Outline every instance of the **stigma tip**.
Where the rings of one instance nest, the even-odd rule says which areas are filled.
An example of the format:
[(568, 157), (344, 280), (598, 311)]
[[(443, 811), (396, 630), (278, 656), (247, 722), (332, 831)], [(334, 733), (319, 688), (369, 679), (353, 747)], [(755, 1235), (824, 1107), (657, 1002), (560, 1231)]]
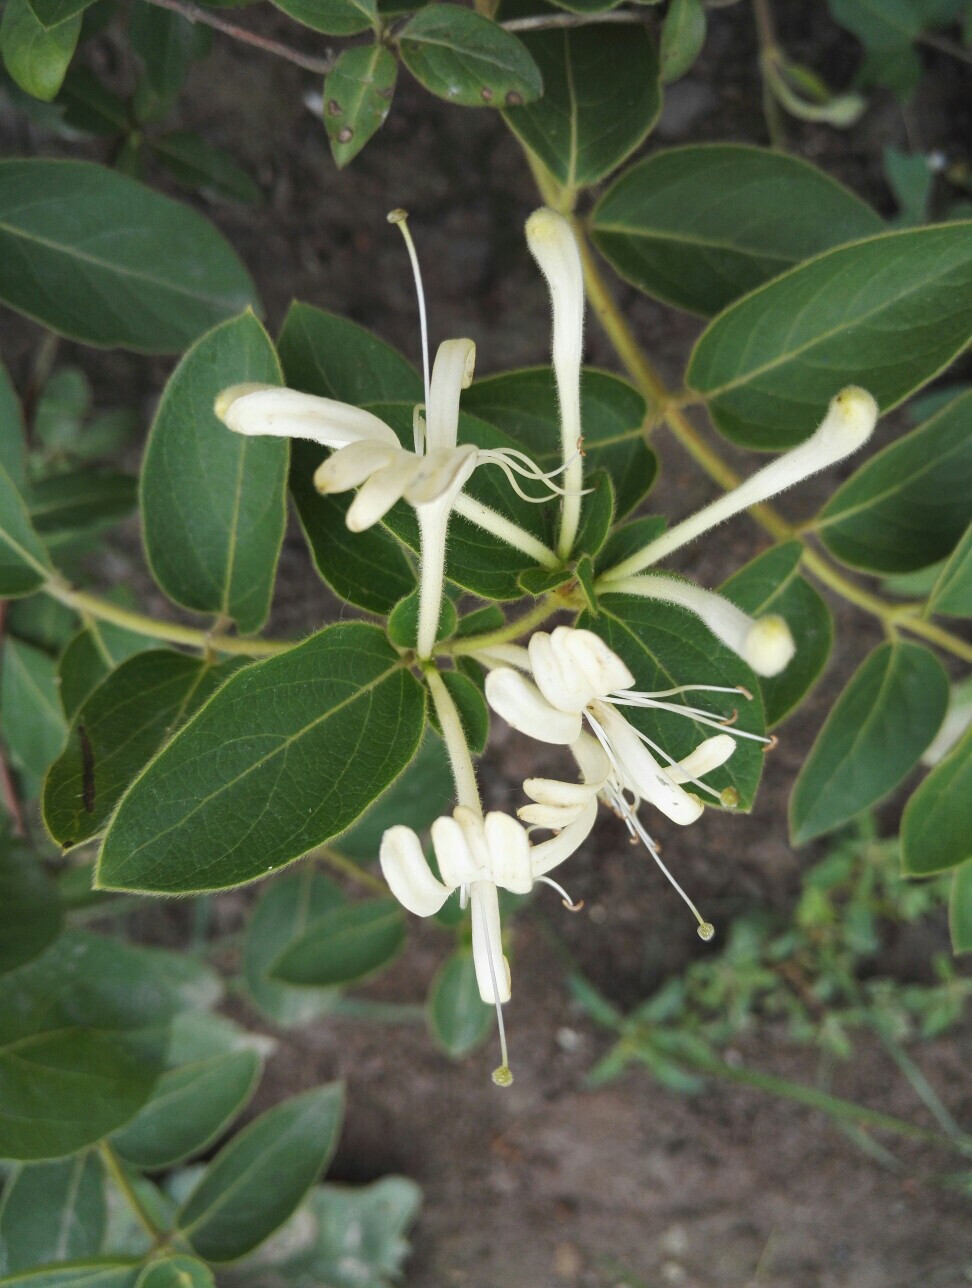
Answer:
[(513, 1084), (513, 1076), (509, 1066), (504, 1064), (493, 1070), (491, 1077), (494, 1084), (501, 1087), (507, 1087)]
[(697, 932), (700, 938), (706, 942), (710, 941), (714, 938), (715, 932), (715, 928), (712, 923), (706, 922), (701, 922), (697, 928)]

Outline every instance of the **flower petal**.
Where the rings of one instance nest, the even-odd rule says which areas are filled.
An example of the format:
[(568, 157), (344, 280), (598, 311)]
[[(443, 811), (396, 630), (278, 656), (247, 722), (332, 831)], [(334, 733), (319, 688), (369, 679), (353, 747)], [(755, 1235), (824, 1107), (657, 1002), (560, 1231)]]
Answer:
[(473, 957), (480, 994), (483, 1001), (490, 1004), (508, 1002), (511, 996), (511, 979), (509, 965), (503, 953), (500, 916), (496, 886), (490, 881), (477, 881), (470, 889)]
[(736, 746), (735, 740), (728, 734), (719, 734), (704, 740), (695, 750), (675, 765), (668, 767), (667, 772), (673, 781), (678, 784), (702, 777), (720, 766), (728, 760), (735, 750)]
[(587, 838), (595, 823), (598, 808), (596, 796), (592, 796), (582, 812), (578, 817), (555, 836), (546, 841), (531, 847), (531, 860), (534, 877), (539, 877), (557, 866), (573, 854)]
[(534, 684), (510, 668), (500, 667), (488, 673), (485, 684), (486, 697), (491, 707), (514, 729), (540, 741), (558, 744), (569, 744), (575, 741), (581, 732), (581, 716), (576, 713), (565, 713), (550, 705)]
[(491, 811), (485, 816), (485, 840), (489, 852), (492, 875), (495, 884), (514, 893), (525, 894), (532, 888), (533, 880), (531, 865), (529, 838), (523, 826), (508, 815), (499, 811)]
[(625, 786), (639, 797), (651, 803), (673, 821), (682, 825), (687, 825), (697, 820), (703, 811), (701, 803), (675, 783), (670, 775), (661, 767), (641, 741), (626, 719), (608, 704), (599, 701), (592, 704), (594, 715), (606, 736), (617, 761)]
[(376, 471), (393, 463), (397, 456), (408, 454), (379, 441), (370, 439), (357, 441), (338, 450), (318, 467), (314, 475), (314, 486), (320, 494), (339, 493), (359, 486)]
[(404, 907), (419, 916), (426, 917), (438, 911), (451, 893), (451, 889), (435, 878), (428, 864), (418, 837), (412, 829), (402, 825), (397, 825), (385, 831), (382, 839), (379, 857), (383, 874), (393, 894)]
[(528, 649), (533, 676), (540, 691), (549, 703), (560, 711), (580, 713), (596, 694), (586, 677), (562, 648), (555, 647), (551, 636), (544, 632), (535, 632), (529, 640)]
[(458, 821), (450, 816), (442, 816), (434, 821), (431, 827), (431, 836), (440, 872), (445, 883), (451, 887), (466, 886), (489, 878), (488, 863), (477, 863), (469, 844), (466, 832)]
[(220, 394), (216, 402), (216, 414), (233, 431), (247, 435), (266, 435), (306, 439), (335, 449), (363, 439), (378, 440), (400, 448), (398, 437), (386, 423), (371, 413), (348, 404), (283, 388), (249, 384), (231, 387)]
[(558, 832), (570, 825), (584, 810), (593, 793), (589, 792), (585, 800), (575, 805), (557, 805), (538, 803), (519, 807), (516, 814), (526, 824), (546, 830)]
[(606, 696), (610, 693), (634, 687), (635, 678), (623, 660), (598, 636), (589, 630), (558, 627), (553, 634), (554, 648), (563, 652), (584, 675), (596, 696)]
[(420, 458), (420, 467), (405, 492), (406, 499), (414, 506), (433, 503), (450, 493), (454, 496), (458, 494), (476, 467), (477, 449), (469, 444), (447, 451), (436, 451)]
[(401, 497), (415, 473), (420, 467), (420, 460), (410, 454), (402, 453), (408, 460), (398, 459), (391, 464), (374, 472), (360, 488), (346, 515), (346, 525), (351, 532), (364, 531), (382, 518)]
[(427, 432), (427, 451), (455, 448), (457, 440), (460, 393), (471, 384), (475, 368), (476, 346), (470, 339), (452, 339), (441, 342), (437, 351), (432, 371), (428, 406), (426, 410)]

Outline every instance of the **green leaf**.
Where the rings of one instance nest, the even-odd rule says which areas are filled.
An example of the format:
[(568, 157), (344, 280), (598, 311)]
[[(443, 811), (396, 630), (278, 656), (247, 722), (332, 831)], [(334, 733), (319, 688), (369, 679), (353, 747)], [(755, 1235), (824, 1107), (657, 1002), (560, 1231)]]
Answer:
[(401, 908), (395, 900), (380, 898), (336, 907), (311, 922), (303, 933), (286, 948), (272, 967), (271, 975), (274, 980), (293, 985), (331, 988), (355, 982), (377, 973), (399, 954), (405, 943), (405, 926)]
[[(389, 615), (387, 622), (387, 630), (390, 640), (397, 646), (404, 649), (412, 649), (416, 648), (419, 612), (419, 592), (417, 588), (396, 604)], [(450, 637), (456, 630), (458, 619), (454, 604), (448, 596), (443, 596), (440, 611), (436, 640), (440, 641)]]
[(388, 789), (350, 830), (341, 836), (338, 845), (342, 852), (358, 860), (371, 862), (377, 859), (382, 835), (388, 827), (399, 823), (420, 831), (430, 826), (435, 819), (450, 810), (453, 798), (453, 786), (449, 762), (442, 743), (436, 735), (427, 734), (417, 755), (399, 779)]
[(949, 224), (883, 234), (822, 254), (752, 292), (719, 315), (698, 340), (687, 371), (687, 384), (706, 398), (716, 426), (733, 442), (757, 448), (784, 449), (804, 440), (821, 421), (831, 397), (846, 383), (861, 384), (875, 396), (883, 412), (894, 406), (944, 368), (968, 340), (972, 302), (972, 222)]
[(125, 101), (105, 88), (96, 76), (88, 69), (76, 63), (69, 70), (56, 101), (57, 106), (62, 109), (62, 122), (71, 129), (95, 136), (110, 136), (124, 133), (128, 127), (128, 116)]
[(130, 45), (142, 62), (149, 87), (162, 102), (169, 103), (174, 99), (185, 83), (196, 49), (197, 35), (193, 24), (178, 13), (159, 8), (143, 0), (134, 0), (131, 11), (129, 34)]
[(4, 644), (0, 684), (0, 719), (4, 738), (14, 764), (24, 774), (30, 795), (36, 795), (45, 771), (61, 750), (65, 733), (65, 725), (57, 693), (55, 664), (48, 654), (9, 637)]
[(962, 864), (954, 873), (951, 888), (949, 906), (949, 921), (953, 951), (957, 954), (972, 951), (972, 859)]
[(607, 538), (614, 519), (614, 491), (610, 476), (605, 470), (598, 470), (585, 476), (584, 485), (589, 491), (582, 501), (581, 519), (573, 551), (573, 555), (584, 554), (594, 556), (601, 550)]
[(418, 745), (424, 722), (423, 690), (377, 627), (348, 622), (324, 629), (301, 645), (237, 673), (216, 693), (136, 780), (120, 803), (107, 834), (99, 861), (98, 882), (104, 888), (181, 892), (225, 888), (258, 878), (290, 862), (347, 828), (408, 764)]
[(503, 628), (506, 623), (506, 618), (501, 608), (495, 604), (490, 604), (484, 607), (476, 609), (461, 616), (455, 634), (457, 638), (464, 638), (492, 632)]
[(660, 52), (660, 64), (662, 80), (665, 84), (675, 81), (688, 72), (701, 52), (706, 37), (706, 16), (700, 0), (671, 0), (662, 25)]
[(661, 104), (656, 51), (646, 28), (602, 25), (575, 30), (553, 30), (522, 33), (520, 38), (542, 74), (543, 96), (534, 102), (505, 111), (507, 124), (564, 188), (571, 190), (597, 183), (612, 171), (643, 141), (657, 119)]
[(774, 677), (760, 677), (759, 684), (766, 709), (767, 728), (772, 728), (800, 703), (819, 678), (830, 654), (833, 640), (833, 623), (827, 604), (818, 593), (798, 572), (803, 547), (798, 540), (775, 546), (755, 558), (726, 581), (719, 590), (749, 615), (779, 614), (788, 623), (796, 646), (795, 655), (781, 674)]
[(957, 617), (972, 617), (972, 524), (969, 525), (950, 558), (942, 569), (929, 596), (929, 611)]
[(907, 876), (926, 876), (959, 866), (972, 857), (972, 730), (969, 730), (945, 758), (935, 766), (907, 803), (901, 822), (901, 849), (902, 869)]
[(218, 1154), (178, 1212), (177, 1230), (199, 1256), (214, 1262), (232, 1261), (255, 1248), (290, 1216), (328, 1162), (337, 1143), (343, 1108), (343, 1087), (334, 1082), (292, 1098), (268, 1110), (237, 1135)]
[(157, 1170), (173, 1166), (203, 1151), (224, 1132), (248, 1103), (256, 1088), (261, 1069), (260, 1057), (253, 1051), (236, 1051), (172, 1069), (161, 1076), (149, 1100), (132, 1120), (112, 1136), (112, 1144), (124, 1158), (140, 1169)]
[[(643, 437), (648, 408), (643, 397), (628, 383), (609, 373), (587, 368), (582, 372), (581, 408), (587, 471), (606, 469), (614, 485), (618, 517), (623, 517), (643, 499), (654, 481), (658, 462)], [(549, 367), (534, 367), (478, 380), (463, 395), (464, 410), (498, 427), (545, 469), (556, 468), (561, 462), (559, 415), (554, 379)]]
[(662, 516), (646, 516), (631, 521), (617, 528), (611, 533), (596, 560), (596, 568), (599, 572), (611, 568), (638, 551), (662, 534), (666, 526), (666, 519)]
[(48, 652), (53, 652), (63, 648), (78, 629), (78, 618), (74, 611), (48, 595), (40, 593), (16, 601), (9, 606), (7, 616), (7, 628), (9, 633)]
[(865, 463), (841, 486), (820, 513), (813, 525), (832, 554), (851, 566), (882, 573), (911, 572), (949, 556), (972, 517), (972, 434), (968, 431), (972, 412), (972, 390), (955, 399), (920, 427), (896, 441)]
[(389, 112), (397, 78), (397, 61), (385, 46), (377, 44), (343, 50), (325, 79), (323, 119), (334, 159), (339, 169), (348, 164), (382, 126)]
[(92, 0), (30, 0), (30, 6), (38, 21), (46, 28), (56, 27), (81, 14), (91, 5)]
[(77, 45), (81, 29), (80, 13), (48, 28), (40, 22), (28, 0), (7, 0), (0, 23), (0, 48), (6, 68), (14, 82), (26, 93), (45, 102), (53, 101), (60, 89)]
[(234, 433), (219, 421), (213, 409), (218, 394), (231, 385), (248, 382), (282, 384), (282, 374), (271, 342), (256, 317), (247, 313), (220, 325), (199, 340), (183, 358), (167, 384), (150, 433), (141, 476), (141, 497), (146, 552), (158, 585), (177, 603), (194, 610), (230, 616), (244, 633), (258, 631), (267, 617), (286, 520), (287, 440), (263, 436), (251, 437)]
[(1, 1288), (134, 1288), (141, 1268), (141, 1259), (131, 1260), (114, 1257), (89, 1260), (31, 1270), (0, 1279)]
[[(0, 470), (4, 470), (17, 489), (22, 489), (26, 479), (27, 451), (26, 434), (21, 404), (6, 368), (0, 361)], [(4, 503), (0, 505), (0, 514), (6, 515), (9, 509), (5, 491), (0, 497)]]
[(537, 598), (558, 587), (564, 585), (573, 579), (574, 574), (570, 568), (565, 568), (550, 570), (539, 568), (529, 568), (518, 577), (518, 584), (523, 591)]
[(96, 1256), (100, 1250), (106, 1222), (104, 1173), (99, 1159), (92, 1153), (81, 1153), (65, 1159), (15, 1168), (5, 1186), (0, 1204), (0, 1273), (9, 1274), (56, 1262), (69, 1261)]
[(152, 151), (164, 167), (180, 184), (214, 199), (227, 199), (249, 205), (259, 202), (261, 193), (254, 181), (229, 152), (210, 143), (196, 134), (188, 131), (174, 131), (150, 140)]
[[(583, 613), (577, 624), (598, 633), (632, 670), (638, 691), (666, 690), (684, 684), (714, 684), (730, 687), (741, 686), (754, 695), (751, 701), (732, 695), (704, 695), (713, 701), (699, 703), (720, 719), (738, 710), (734, 728), (762, 735), (764, 728), (763, 707), (755, 677), (746, 664), (711, 635), (696, 617), (682, 608), (662, 602), (609, 593), (600, 597), (600, 616)], [(625, 717), (676, 760), (682, 759), (713, 731), (691, 719), (661, 710), (625, 708)], [(739, 738), (733, 754), (724, 767), (706, 776), (706, 782), (718, 791), (731, 785), (739, 793), (739, 810), (750, 809), (762, 771), (763, 749), (755, 740)]]
[(873, 210), (826, 174), (803, 161), (774, 150), (729, 144), (704, 144), (658, 152), (629, 169), (603, 195), (592, 215), (592, 239), (623, 278), (652, 296), (693, 312), (712, 315), (755, 287), (824, 249), (878, 232), (882, 222)]
[(544, 88), (539, 68), (522, 41), (496, 24), (474, 12), (449, 4), (427, 4), (409, 21), (399, 35), (399, 48), (403, 62), (424, 87), (447, 101), (466, 106), (514, 107), (538, 98)]
[(298, 869), (273, 881), (262, 895), (249, 919), (243, 950), (243, 977), (247, 991), (258, 1006), (279, 1024), (287, 1026), (308, 1022), (333, 1009), (338, 996), (335, 989), (294, 988), (270, 978), (271, 967), (289, 944), (300, 937), (311, 922), (345, 902), (343, 894), (335, 884), (316, 869), (313, 863), (307, 861)]
[(925, 647), (898, 641), (882, 644), (860, 665), (831, 711), (799, 775), (790, 801), (790, 826), (793, 843), (799, 845), (844, 824), (890, 792), (913, 767), (940, 727), (948, 701), (948, 680), (940, 664)]
[(126, 789), (172, 735), (240, 666), (239, 660), (230, 660), (216, 666), (202, 659), (162, 648), (138, 653), (123, 663), (87, 698), (73, 720), (64, 750), (48, 772), (43, 798), (44, 821), (52, 837), (65, 849), (86, 842), (103, 830)]
[(27, 849), (16, 844), (4, 831), (0, 829), (0, 907), (4, 910), (0, 922), (0, 974), (16, 968), (38, 956), (61, 932), (63, 915), (57, 891), (38, 861)]
[(177, 1254), (154, 1261), (148, 1264), (139, 1276), (135, 1288), (212, 1288), (215, 1283), (211, 1269), (204, 1263), (188, 1256)]
[(80, 160), (10, 159), (0, 162), (0, 300), (61, 334), (88, 344), (121, 347), (152, 353), (180, 351), (212, 325), (256, 302), (255, 289), (243, 266), (217, 231), (194, 212), (109, 169)]
[(421, 1201), (421, 1192), (414, 1182), (404, 1177), (387, 1176), (364, 1187), (316, 1185), (299, 1211), (260, 1255), (290, 1284), (326, 1284), (330, 1288), (389, 1288), (403, 1280), (403, 1265), (410, 1249), (403, 1235), (416, 1217)]
[(451, 1057), (458, 1059), (475, 1049), (486, 1037), (493, 1025), (493, 1011), (480, 997), (471, 952), (466, 949), (460, 949), (449, 957), (440, 969), (433, 981), (428, 997), (427, 1014), (429, 1029), (433, 1036)]
[[(323, 458), (322, 449), (314, 443), (293, 441), (290, 480), (291, 494), (315, 564), (322, 577), (342, 599), (384, 615), (415, 588), (415, 575), (399, 543), (383, 528), (377, 526), (359, 534), (350, 534), (344, 519), (352, 497), (319, 495), (313, 485), (313, 474)], [(303, 391), (360, 405), (386, 399), (423, 400), (422, 378), (396, 350), (356, 324), (306, 304), (292, 304), (279, 338), (278, 347), (288, 385)]]
[(45, 582), (54, 571), (49, 556), (33, 527), (23, 499), (14, 481), (0, 464), (0, 596), (8, 598), (29, 594)]
[(167, 1024), (183, 1000), (178, 981), (159, 970), (166, 956), (75, 931), (64, 934), (37, 959), (0, 978), (0, 1078), (5, 1092), (0, 1114), (0, 1157), (31, 1160), (65, 1156), (96, 1141), (131, 1118), (148, 1098), (162, 1067)]
[(88, 536), (97, 534), (128, 516), (135, 509), (137, 498), (137, 484), (133, 477), (120, 473), (96, 474), (87, 470), (75, 473), (54, 475), (35, 484), (28, 489), (26, 497), (33, 526), (50, 550), (57, 551), (66, 547), (68, 554), (74, 553), (79, 542)]
[(129, 657), (152, 648), (154, 642), (146, 636), (136, 634), (113, 624), (92, 619), (67, 645), (58, 662), (58, 682), (61, 705), (67, 719), (71, 721), (84, 701), (113, 670)]
[(272, 0), (276, 7), (301, 24), (314, 30), (333, 35), (349, 35), (359, 33), (377, 25), (377, 11), (375, 0)]
[(830, 12), (836, 22), (854, 34), (868, 53), (861, 73), (864, 83), (886, 85), (902, 98), (907, 97), (916, 86), (921, 74), (921, 63), (910, 46), (920, 35), (922, 24), (920, 10), (913, 0), (840, 0), (829, 0)]

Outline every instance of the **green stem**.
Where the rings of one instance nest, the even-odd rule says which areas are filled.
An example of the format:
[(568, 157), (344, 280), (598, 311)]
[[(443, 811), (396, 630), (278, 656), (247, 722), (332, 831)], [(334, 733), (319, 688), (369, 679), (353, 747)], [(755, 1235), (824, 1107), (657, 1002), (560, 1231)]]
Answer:
[(539, 601), (534, 608), (503, 627), (491, 632), (463, 637), (442, 646), (439, 652), (450, 657), (471, 655), (497, 645), (509, 643), (532, 631), (566, 606), (548, 595)]
[[(679, 443), (711, 479), (727, 492), (738, 486), (740, 478), (703, 440), (646, 358), (616, 304), (596, 265), (582, 228), (575, 220), (575, 231), (581, 251), (589, 300), (618, 356), (636, 384)], [(894, 626), (919, 636), (964, 661), (972, 662), (972, 646), (954, 634), (919, 616), (921, 604), (893, 604), (863, 589), (835, 568), (807, 543), (801, 532), (786, 521), (774, 507), (764, 503), (751, 507), (749, 512), (758, 524), (778, 541), (798, 540), (802, 543), (802, 564), (815, 578), (845, 599), (877, 617), (887, 626)]]
[(383, 895), (389, 892), (384, 882), (362, 868), (351, 859), (327, 846), (321, 846), (314, 850), (309, 856), (343, 876), (375, 893)]
[(457, 708), (441, 676), (433, 664), (426, 668), (424, 673), (440, 724), (455, 783), (457, 803), (470, 809), (481, 815), (482, 809), (473, 761), (466, 740)]
[(97, 1147), (106, 1171), (119, 1192), (131, 1208), (139, 1223), (156, 1246), (162, 1244), (166, 1238), (165, 1234), (156, 1224), (133, 1187), (115, 1150), (107, 1140), (102, 1140)]
[(261, 657), (281, 653), (292, 647), (294, 642), (286, 641), (228, 636), (201, 629), (158, 620), (142, 613), (126, 609), (108, 600), (90, 593), (76, 590), (57, 579), (51, 579), (41, 587), (41, 591), (78, 613), (81, 617), (108, 622), (149, 638), (225, 654)]

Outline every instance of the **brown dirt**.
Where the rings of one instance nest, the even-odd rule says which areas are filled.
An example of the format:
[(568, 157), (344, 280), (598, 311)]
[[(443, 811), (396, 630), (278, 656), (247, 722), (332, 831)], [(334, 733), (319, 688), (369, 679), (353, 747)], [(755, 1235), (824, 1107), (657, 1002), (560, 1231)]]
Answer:
[[(332, 1176), (362, 1182), (394, 1169), (416, 1177), (427, 1195), (406, 1280), (410, 1288), (554, 1286), (728, 1288), (954, 1288), (972, 1280), (972, 1238), (958, 1198), (914, 1178), (951, 1163), (911, 1147), (899, 1176), (866, 1159), (837, 1129), (806, 1110), (719, 1085), (691, 1100), (663, 1090), (639, 1070), (596, 1092), (584, 1090), (584, 1075), (603, 1048), (603, 1039), (567, 1000), (562, 974), (531, 910), (516, 925), (515, 1000), (507, 1010), (517, 1082), (506, 1094), (490, 1086), (488, 1051), (455, 1066), (438, 1055), (423, 1029), (327, 1021), (284, 1036), (261, 1091), (261, 1103), (338, 1074), (349, 1079), (349, 1118)], [(466, 333), (477, 341), (481, 372), (545, 360), (548, 326), (545, 294), (522, 241), (522, 221), (537, 201), (516, 147), (496, 115), (433, 104), (403, 77), (387, 127), (346, 173), (335, 172), (320, 126), (300, 102), (310, 83), (300, 72), (217, 38), (211, 59), (193, 73), (178, 122), (234, 149), (256, 174), (268, 200), (258, 211), (222, 206), (209, 211), (251, 267), (274, 329), (294, 296), (360, 320), (417, 359), (417, 329), (407, 263), (383, 216), (391, 206), (408, 206), (425, 268), (433, 337)], [(771, 757), (755, 814), (746, 818), (705, 817), (688, 837), (657, 827), (691, 889), (717, 922), (759, 902), (786, 909), (799, 887), (800, 870), (820, 849), (792, 852), (786, 842), (786, 796), (814, 734), (849, 672), (878, 638), (873, 623), (838, 606), (840, 645), (830, 669)], [(588, 901), (585, 914), (555, 922), (567, 945), (598, 985), (621, 1006), (633, 1003), (703, 950), (660, 876), (603, 820), (596, 837), (571, 864), (570, 892)], [(710, 41), (695, 72), (671, 90), (656, 139), (667, 145), (689, 139), (764, 141), (748, 8), (713, 10)], [(880, 97), (853, 136), (793, 124), (794, 145), (888, 211), (877, 158), (882, 143), (946, 146), (961, 136), (960, 84), (950, 61), (929, 53), (930, 76), (908, 112)], [(133, 398), (148, 416), (170, 363), (61, 345), (61, 357), (88, 368), (106, 406)], [(779, 3), (778, 16), (792, 52), (841, 82), (855, 66), (854, 43), (836, 34), (819, 7)], [(279, 632), (311, 629), (331, 610), (293, 532), (285, 549), (273, 626)], [(663, 371), (675, 380), (699, 323), (623, 289), (636, 330)], [(836, 1071), (833, 1090), (919, 1121), (905, 1087), (876, 1051)], [(767, 544), (743, 517), (680, 566), (711, 586)], [(420, 1001), (447, 941), (425, 925), (380, 995), (397, 1001)], [(655, 504), (676, 516), (689, 512), (713, 493), (669, 439), (658, 438), (664, 469)], [(955, 1037), (922, 1048), (930, 1079), (957, 1114), (972, 1107)], [(763, 1035), (743, 1052), (747, 1062), (812, 1084), (817, 1058)], [(511, 798), (522, 775), (523, 746), (499, 733), (483, 767), (493, 803)], [(132, 527), (118, 539), (103, 573), (135, 582), (150, 610), (168, 611), (141, 571)], [(136, 921), (144, 937), (173, 943), (186, 933), (186, 905), (154, 905)], [(38, 332), (4, 315), (4, 356), (23, 383)], [(52, 152), (58, 146), (7, 118), (0, 126), (8, 150)], [(786, 499), (788, 512), (809, 515), (833, 480)], [(239, 18), (293, 41), (296, 28), (245, 9)], [(588, 359), (611, 367), (611, 352), (592, 324)], [(232, 927), (245, 899), (228, 895), (216, 917)], [(940, 923), (924, 955), (946, 943)]]

